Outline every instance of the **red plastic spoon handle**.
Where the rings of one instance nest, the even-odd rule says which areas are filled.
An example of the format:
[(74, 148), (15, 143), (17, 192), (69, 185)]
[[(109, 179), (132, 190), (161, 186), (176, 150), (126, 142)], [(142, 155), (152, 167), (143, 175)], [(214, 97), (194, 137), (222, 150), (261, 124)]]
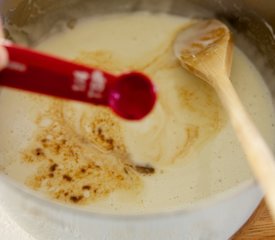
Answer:
[(43, 94), (95, 104), (109, 106), (119, 115), (127, 119), (135, 120), (140, 119), (147, 115), (152, 109), (156, 100), (156, 95), (154, 87), (150, 80), (144, 74), (133, 72), (119, 76), (118, 77), (103, 71), (77, 64), (44, 54), (6, 42), (2, 44), (7, 49), (9, 56), (9, 63), (7, 67), (0, 72), (0, 85)]
[(11, 44), (5, 43), (4, 45), (8, 51), (10, 61), (7, 68), (0, 72), (0, 85), (6, 86), (48, 95), (75, 100), (92, 103), (95, 104), (108, 105), (108, 97), (107, 95), (109, 84), (116, 80), (116, 77), (112, 75), (96, 69), (91, 68), (53, 57)]

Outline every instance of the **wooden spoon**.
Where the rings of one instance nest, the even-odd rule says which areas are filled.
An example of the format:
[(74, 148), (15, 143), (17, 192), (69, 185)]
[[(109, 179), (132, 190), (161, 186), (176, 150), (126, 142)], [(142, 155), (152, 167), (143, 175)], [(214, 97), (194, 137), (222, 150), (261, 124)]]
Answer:
[(266, 199), (274, 220), (275, 220), (275, 164), (273, 155), (263, 138), (251, 120), (244, 108), (229, 78), (232, 62), (232, 47), (233, 45), (229, 29), (221, 22), (217, 20), (202, 20), (195, 22), (181, 32), (175, 40), (174, 49), (175, 54), (180, 61), (182, 66), (190, 72), (209, 83), (216, 91), (229, 115), (230, 119), (245, 153), (248, 161), (257, 179), (265, 193)]

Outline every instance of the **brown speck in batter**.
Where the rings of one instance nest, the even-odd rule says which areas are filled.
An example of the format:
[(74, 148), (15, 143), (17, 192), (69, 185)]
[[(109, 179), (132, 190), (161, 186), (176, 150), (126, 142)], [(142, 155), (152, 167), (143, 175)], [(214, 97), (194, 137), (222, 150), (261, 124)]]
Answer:
[(52, 174), (51, 172), (49, 175), (50, 178), (53, 178), (54, 176), (53, 172)]
[(155, 173), (155, 169), (153, 167), (149, 166), (135, 166), (136, 171), (137, 171), (142, 174), (147, 175), (151, 175)]
[(83, 196), (71, 196), (70, 199), (73, 203), (77, 203), (83, 199)]
[(63, 174), (63, 179), (69, 182), (72, 181), (72, 177), (70, 177), (70, 176), (65, 174), (64, 176)]
[(53, 172), (57, 169), (58, 166), (55, 162), (52, 166), (51, 164), (50, 171)]
[(39, 157), (40, 156), (44, 156), (44, 152), (43, 149), (39, 148), (36, 148), (34, 152), (35, 152), (35, 155)]
[(89, 185), (85, 185), (81, 188), (84, 190), (90, 190), (91, 188), (91, 186)]

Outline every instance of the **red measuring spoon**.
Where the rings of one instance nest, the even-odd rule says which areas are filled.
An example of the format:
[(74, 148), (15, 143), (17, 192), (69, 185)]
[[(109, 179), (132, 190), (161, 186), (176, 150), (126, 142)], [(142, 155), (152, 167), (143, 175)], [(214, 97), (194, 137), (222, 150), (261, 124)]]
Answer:
[(146, 116), (153, 108), (156, 101), (156, 92), (154, 86), (148, 77), (141, 73), (137, 72), (131, 72), (116, 76), (101, 70), (77, 64), (44, 54), (12, 44), (7, 42), (1, 44), (7, 49), (9, 56), (9, 63), (7, 67), (0, 72), (0, 85), (13, 88), (44, 94), (62, 98), (80, 101), (94, 104), (107, 106), (120, 116), (129, 120), (139, 120)]

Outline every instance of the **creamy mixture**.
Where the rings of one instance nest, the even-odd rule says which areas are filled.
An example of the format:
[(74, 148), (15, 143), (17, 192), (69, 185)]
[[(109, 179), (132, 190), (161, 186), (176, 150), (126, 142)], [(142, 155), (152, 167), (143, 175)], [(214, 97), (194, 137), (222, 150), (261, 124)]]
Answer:
[[(48, 38), (39, 45), (36, 49), (118, 74), (126, 71), (135, 70), (146, 73), (154, 82), (158, 91), (158, 102), (152, 113), (142, 121), (128, 122), (116, 116), (108, 109), (75, 102), (71, 102), (5, 89), (0, 94), (1, 113), (0, 130), (2, 136), (0, 142), (0, 158), (3, 171), (11, 177), (50, 199), (84, 208), (90, 211), (110, 213), (143, 213), (169, 211), (182, 208), (200, 200), (209, 198), (217, 193), (230, 189), (252, 177), (241, 149), (221, 104), (213, 89), (205, 83), (184, 71), (173, 54), (173, 42), (177, 33), (191, 20), (169, 15), (155, 15), (147, 13), (137, 13), (105, 16), (82, 20), (74, 28)], [(253, 65), (239, 49), (235, 48), (231, 79), (246, 107), (267, 141), (274, 147), (275, 143), (274, 114), (270, 95), (261, 77)]]

